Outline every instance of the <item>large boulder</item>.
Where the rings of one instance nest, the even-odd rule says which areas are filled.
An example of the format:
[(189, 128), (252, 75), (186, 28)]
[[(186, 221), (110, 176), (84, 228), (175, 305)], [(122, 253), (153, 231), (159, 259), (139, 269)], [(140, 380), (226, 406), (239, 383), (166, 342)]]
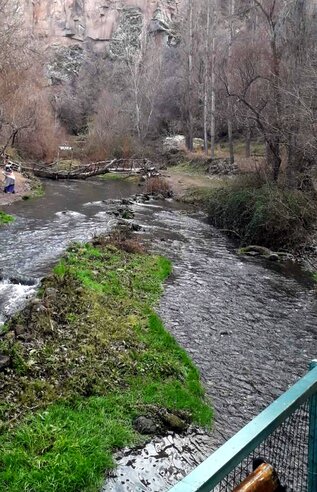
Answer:
[(173, 136), (165, 137), (163, 141), (163, 147), (164, 151), (169, 152), (175, 152), (183, 150), (187, 149), (186, 148), (186, 140), (184, 135), (175, 135)]
[(204, 148), (204, 140), (201, 138), (194, 138), (193, 141), (193, 150), (196, 151), (203, 150)]

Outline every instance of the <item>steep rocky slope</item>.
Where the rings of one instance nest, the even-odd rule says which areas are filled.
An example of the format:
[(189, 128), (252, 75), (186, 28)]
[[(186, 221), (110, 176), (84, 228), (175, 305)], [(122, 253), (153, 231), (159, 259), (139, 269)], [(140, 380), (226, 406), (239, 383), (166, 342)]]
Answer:
[(133, 25), (136, 15), (140, 15), (151, 30), (169, 33), (170, 24), (178, 9), (179, 0), (165, 0), (159, 1), (153, 0), (24, 0), (24, 13), (27, 26), (35, 34), (39, 35), (46, 40), (49, 45), (55, 42), (68, 46), (72, 44), (89, 40), (104, 44), (115, 38), (122, 30), (123, 25), (126, 29)]

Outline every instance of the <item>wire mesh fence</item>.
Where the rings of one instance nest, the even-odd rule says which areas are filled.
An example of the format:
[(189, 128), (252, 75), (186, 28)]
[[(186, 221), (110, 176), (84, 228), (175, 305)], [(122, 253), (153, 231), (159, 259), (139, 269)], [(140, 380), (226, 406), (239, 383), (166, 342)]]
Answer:
[(309, 413), (309, 402), (307, 401), (302, 405), (289, 417), (267, 438), (263, 442), (223, 479), (217, 487), (213, 489), (216, 492), (232, 492), (253, 470), (259, 462), (263, 461), (272, 465), (277, 474), (281, 485), (284, 486), (287, 492), (307, 492), (308, 460)]
[(238, 491), (305, 492), (317, 492), (317, 359), (311, 363), (309, 372), (303, 377), (209, 457), (200, 465), (173, 487), (169, 492), (231, 492)]

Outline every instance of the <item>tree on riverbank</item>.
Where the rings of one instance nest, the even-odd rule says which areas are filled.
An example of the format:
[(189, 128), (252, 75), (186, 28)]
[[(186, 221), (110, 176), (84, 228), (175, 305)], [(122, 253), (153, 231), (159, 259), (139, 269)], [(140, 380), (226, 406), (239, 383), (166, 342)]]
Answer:
[(313, 101), (317, 85), (313, 78), (311, 62), (316, 56), (316, 47), (313, 43), (314, 26), (309, 15), (308, 2), (295, 0), (291, 2), (261, 1), (254, 0), (253, 13), (256, 17), (255, 33), (257, 40), (246, 48), (249, 37), (246, 31), (240, 32), (235, 46), (234, 67), (230, 75), (233, 81), (231, 86), (224, 80), (228, 97), (233, 98), (242, 117), (255, 123), (266, 144), (268, 165), (270, 166), (274, 180), (278, 180), (283, 155), (281, 150), (285, 149), (289, 183), (294, 186), (294, 174), (305, 172), (313, 163), (312, 150), (315, 146), (314, 116)]
[[(287, 170), (288, 186), (304, 188), (310, 185), (306, 175), (315, 162), (316, 138), (315, 129), (316, 57), (316, 5), (312, 0), (182, 0), (178, 12), (166, 22), (157, 11), (149, 26), (145, 22), (141, 10), (133, 9), (122, 13), (122, 25), (118, 37), (110, 40), (107, 50), (102, 54), (91, 43), (85, 52), (79, 45), (73, 50), (59, 52), (56, 59), (50, 55), (48, 64), (43, 55), (42, 41), (35, 36), (26, 39), (23, 23), (19, 21), (19, 2), (0, 1), (3, 42), (0, 55), (0, 63), (7, 69), (2, 71), (0, 80), (2, 132), (4, 142), (16, 141), (24, 152), (28, 150), (25, 142), (43, 127), (51, 148), (46, 150), (43, 138), (39, 146), (31, 144), (28, 152), (37, 158), (48, 159), (61, 136), (60, 129), (61, 125), (70, 136), (80, 135), (88, 144), (80, 149), (89, 156), (122, 155), (140, 153), (163, 135), (185, 134), (188, 148), (192, 150), (194, 137), (203, 137), (205, 153), (215, 157), (215, 141), (227, 141), (231, 163), (235, 158), (234, 139), (245, 139), (245, 152), (249, 157), (252, 138), (265, 144), (267, 160), (274, 180), (278, 179), (281, 168)], [(10, 81), (20, 82), (20, 93), (24, 94), (24, 102), (16, 110), (10, 100)], [(44, 121), (34, 122), (35, 111), (30, 101), (38, 95), (43, 107)], [(60, 78), (53, 75), (58, 70), (63, 72)], [(48, 83), (48, 71), (54, 72)]]

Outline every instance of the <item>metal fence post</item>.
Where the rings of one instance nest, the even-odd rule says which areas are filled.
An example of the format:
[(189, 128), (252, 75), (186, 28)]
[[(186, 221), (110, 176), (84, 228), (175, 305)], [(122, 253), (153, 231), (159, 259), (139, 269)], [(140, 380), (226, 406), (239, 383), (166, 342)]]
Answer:
[[(308, 456), (308, 492), (317, 492), (317, 393), (316, 393), (310, 397), (309, 412), (309, 433)], [(311, 370), (317, 367), (317, 360), (313, 360), (310, 364), (309, 369)]]

